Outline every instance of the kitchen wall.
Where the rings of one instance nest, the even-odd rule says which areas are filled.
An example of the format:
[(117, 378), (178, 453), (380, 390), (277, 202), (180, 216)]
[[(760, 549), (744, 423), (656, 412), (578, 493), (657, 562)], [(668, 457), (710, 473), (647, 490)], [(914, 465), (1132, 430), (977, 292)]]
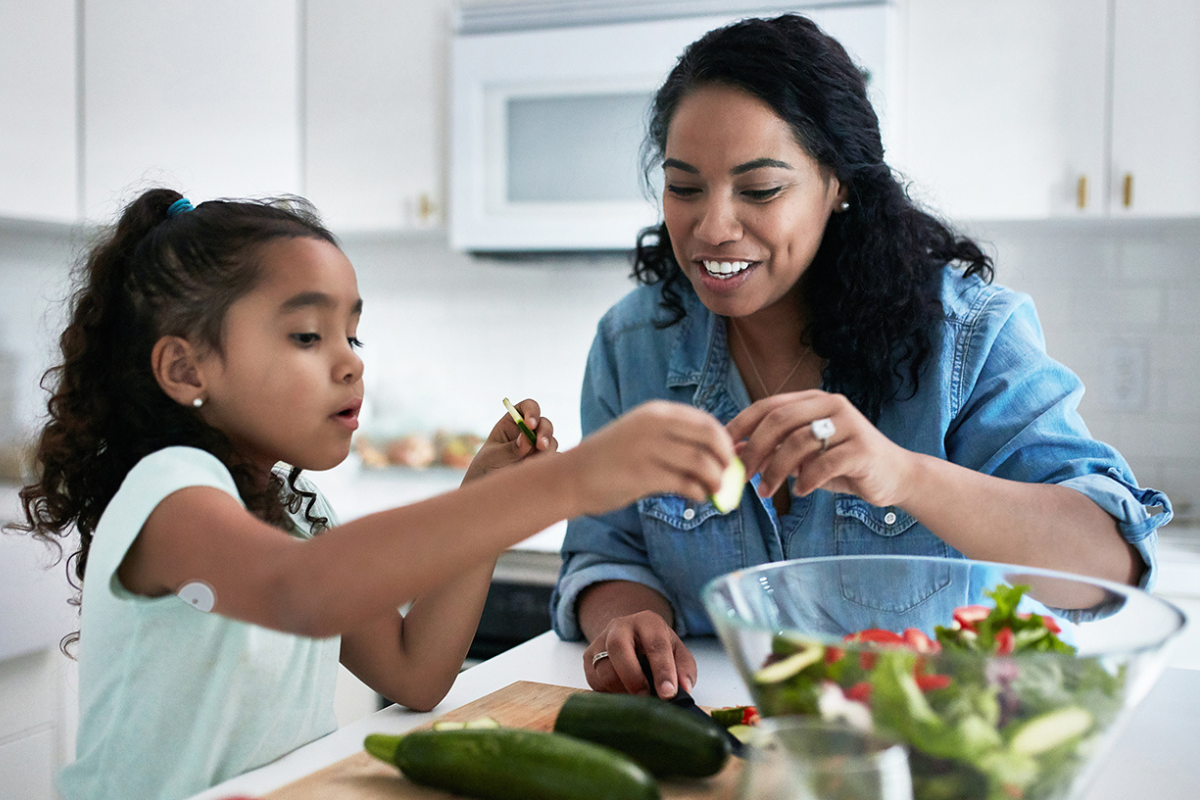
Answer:
[[(390, 435), (412, 430), (473, 430), (484, 435), (502, 412), (500, 397), (536, 397), (555, 424), (563, 447), (579, 441), (578, 389), (595, 324), (605, 309), (632, 287), (625, 258), (618, 255), (485, 259), (450, 251), (440, 230), (398, 236), (347, 236), (343, 245), (357, 268), (366, 305), (362, 325), (369, 400), (363, 416), (364, 432)], [(1080, 407), (1094, 435), (1124, 452), (1142, 483), (1168, 492), (1182, 517), (1196, 516), (1200, 492), (1200, 316), (1200, 221), (1095, 221), (972, 223), (967, 227), (997, 259), (997, 281), (1033, 295), (1043, 321), (1049, 353), (1079, 373), (1088, 388)], [(0, 357), (13, 384), (9, 427), (30, 431), (43, 402), (36, 381), (49, 360), (67, 289), (66, 271), (83, 244), (48, 227), (0, 228)]]

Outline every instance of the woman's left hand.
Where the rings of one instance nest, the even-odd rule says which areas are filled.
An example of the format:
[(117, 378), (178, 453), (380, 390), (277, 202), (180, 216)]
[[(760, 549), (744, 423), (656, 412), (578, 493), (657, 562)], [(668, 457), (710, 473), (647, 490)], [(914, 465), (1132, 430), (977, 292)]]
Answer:
[[(895, 444), (874, 427), (846, 397), (818, 389), (771, 396), (754, 403), (727, 424), (727, 428), (736, 443), (748, 475), (760, 473), (759, 496), (772, 497), (791, 475), (795, 477), (793, 493), (800, 497), (820, 488), (836, 492), (851, 493), (876, 506), (903, 505), (908, 486), (913, 454)], [(814, 432), (813, 422), (827, 419), (833, 424), (833, 432), (824, 445)]]

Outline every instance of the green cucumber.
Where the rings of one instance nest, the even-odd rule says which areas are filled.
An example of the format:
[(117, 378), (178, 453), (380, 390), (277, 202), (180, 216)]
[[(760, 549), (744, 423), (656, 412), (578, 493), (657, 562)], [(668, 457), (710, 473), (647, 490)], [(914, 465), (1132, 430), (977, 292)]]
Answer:
[(743, 462), (735, 455), (733, 459), (723, 472), (720, 486), (717, 492), (710, 496), (711, 501), (720, 513), (727, 514), (736, 509), (740, 503), (746, 482), (746, 472)]
[(619, 750), (658, 776), (708, 777), (720, 771), (729, 757), (730, 745), (723, 729), (716, 722), (688, 712), (665, 701), (651, 697), (593, 692), (571, 694), (562, 707), (553, 726), (555, 731)]
[(646, 770), (614, 750), (564, 735), (530, 730), (498, 728), (439, 731), (425, 730), (402, 735), (368, 734), (363, 747), (371, 754), (398, 767), (413, 782), (465, 796), (493, 800), (660, 800), (658, 784)]
[(1023, 723), (1017, 730), (1010, 741), (1011, 750), (1022, 755), (1037, 755), (1052, 749), (1085, 733), (1092, 727), (1093, 717), (1090, 712), (1077, 706), (1069, 706), (1042, 714)]

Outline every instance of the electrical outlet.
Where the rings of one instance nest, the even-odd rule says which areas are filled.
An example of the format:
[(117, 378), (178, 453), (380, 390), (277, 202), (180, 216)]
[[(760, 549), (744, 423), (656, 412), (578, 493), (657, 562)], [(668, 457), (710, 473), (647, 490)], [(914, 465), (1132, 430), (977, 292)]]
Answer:
[(1146, 358), (1145, 348), (1140, 344), (1121, 343), (1108, 345), (1103, 352), (1103, 383), (1101, 389), (1101, 399), (1106, 409), (1118, 411), (1136, 411), (1145, 407), (1147, 391)]

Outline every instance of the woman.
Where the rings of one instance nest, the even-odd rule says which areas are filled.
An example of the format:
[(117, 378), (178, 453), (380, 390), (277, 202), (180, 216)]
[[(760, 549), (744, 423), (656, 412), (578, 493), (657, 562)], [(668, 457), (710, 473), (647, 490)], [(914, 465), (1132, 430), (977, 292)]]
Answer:
[[(678, 637), (713, 633), (699, 594), (709, 579), (738, 568), (788, 558), (861, 554), (902, 554), (962, 557), (1062, 569), (1145, 586), (1154, 574), (1154, 530), (1171, 517), (1167, 497), (1138, 486), (1120, 454), (1091, 438), (1075, 409), (1083, 388), (1075, 375), (1048, 357), (1030, 298), (991, 285), (992, 265), (979, 247), (913, 205), (887, 165), (864, 79), (840, 45), (803, 17), (788, 15), (771, 20), (751, 19), (711, 32), (690, 46), (655, 97), (645, 164), (664, 169), (663, 224), (640, 237), (633, 270), (641, 285), (603, 318), (590, 354), (581, 403), (585, 434), (647, 399), (670, 398), (706, 409), (727, 425), (753, 480), (738, 511), (722, 517), (713, 506), (668, 496), (570, 523), (563, 548), (564, 563), (553, 601), (558, 635), (589, 640), (583, 665), (591, 687), (608, 691), (646, 691), (636, 652), (646, 652), (658, 692), (666, 697), (696, 681), (696, 664)], [(954, 605), (976, 597), (935, 568), (923, 580), (899, 587), (880, 581), (833, 587), (849, 626), (857, 613), (922, 611), (946, 622)], [(1045, 597), (1045, 601), (1081, 609), (1095, 600)]]

